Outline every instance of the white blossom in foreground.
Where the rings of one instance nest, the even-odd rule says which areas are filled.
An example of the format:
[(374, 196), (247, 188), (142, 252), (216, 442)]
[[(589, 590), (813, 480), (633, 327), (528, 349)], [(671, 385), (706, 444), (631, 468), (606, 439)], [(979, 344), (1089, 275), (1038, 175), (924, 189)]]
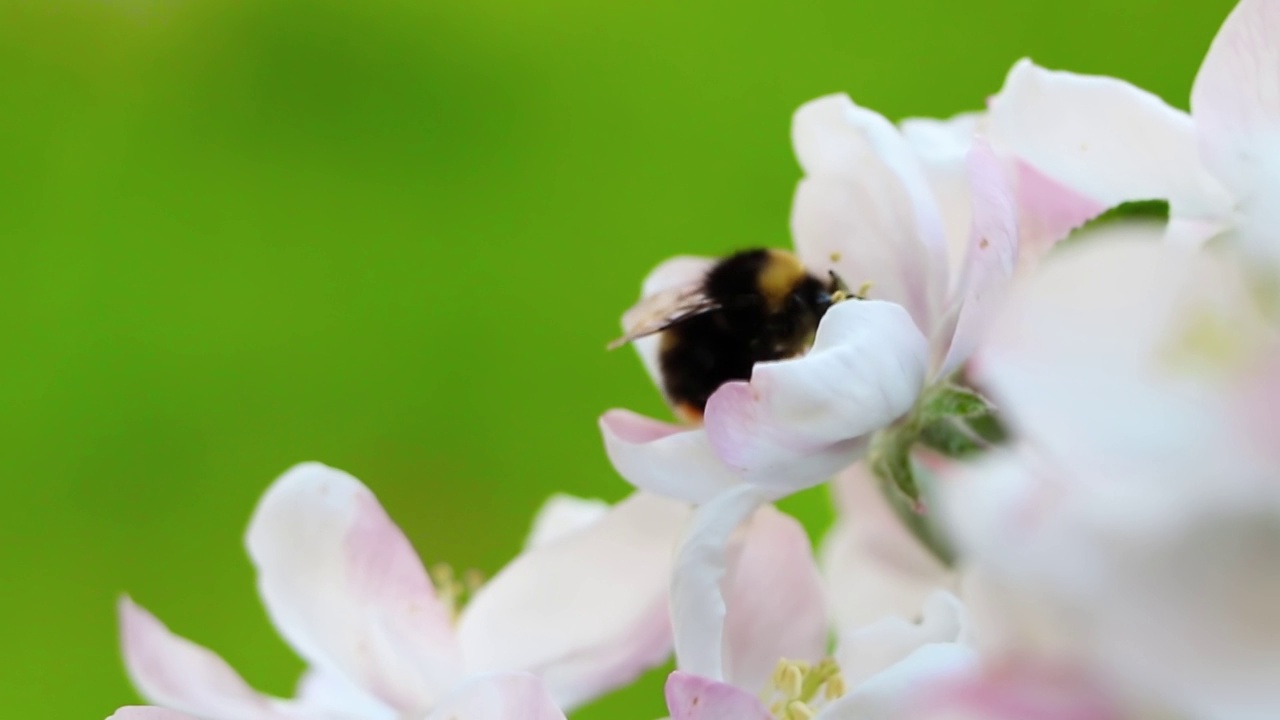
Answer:
[(764, 497), (754, 488), (742, 485), (701, 506), (678, 556), (671, 597), (678, 669), (668, 679), (666, 694), (672, 720), (791, 720), (815, 718), (826, 720), (868, 720), (898, 716), (926, 696), (929, 687), (972, 673), (976, 658), (966, 644), (964, 613), (955, 597), (941, 592), (927, 599), (919, 623), (892, 616), (861, 627), (835, 628), (840, 638), (834, 657), (825, 657), (826, 637), (831, 626), (816, 565), (804, 530), (793, 520), (764, 503)]
[[(1197, 718), (1273, 718), (1280, 706), (1280, 507), (1280, 456), (1277, 452), (1280, 363), (1275, 329), (1261, 318), (1239, 270), (1207, 252), (1196, 253), (1138, 238), (1086, 243), (1056, 257), (1018, 297), (975, 361), (974, 376), (996, 399), (1020, 440), (1016, 448), (996, 455), (953, 478), (945, 506), (968, 562), (1024, 609), (1053, 621), (1042, 624), (1041, 649), (1057, 659), (1093, 669), (1122, 690), (1152, 705)], [(1025, 631), (1003, 639), (1006, 648), (1029, 643)]]
[[(866, 453), (873, 434), (910, 412), (926, 386), (956, 369), (968, 356), (1012, 274), (1017, 251), (1015, 207), (1000, 162), (981, 141), (965, 154), (972, 208), (964, 268), (950, 274), (942, 213), (920, 160), (896, 128), (879, 115), (854, 105), (846, 96), (818, 99), (797, 111), (794, 126), (796, 150), (807, 176), (798, 191), (792, 224), (799, 258), (814, 273), (836, 268), (853, 286), (869, 283), (871, 299), (838, 303), (822, 318), (812, 350), (800, 358), (756, 364), (750, 381), (727, 382), (708, 399), (702, 428), (664, 423), (621, 410), (607, 412), (600, 423), (609, 457), (621, 475), (639, 488), (699, 504), (742, 483), (756, 486), (775, 499), (825, 481)], [(706, 270), (710, 260), (682, 256), (659, 266), (643, 285), (645, 296), (687, 282)], [(636, 344), (651, 374), (656, 377), (656, 337)]]
[(1242, 0), (1223, 24), (1204, 59), (1193, 86), (1190, 115), (1167, 105), (1160, 98), (1118, 79), (1045, 70), (1025, 61), (1015, 66), (991, 111), (991, 133), (1045, 174), (1108, 207), (1135, 200), (1162, 199), (1170, 201), (1169, 241), (1194, 245), (1227, 231), (1246, 253), (1275, 272), (1280, 264), (1280, 205), (1273, 201), (1280, 189), (1280, 103), (1275, 92), (1280, 85), (1280, 3), (1275, 0)]
[(255, 512), (246, 539), (258, 576), (258, 587), (269, 616), (284, 638), (311, 666), (293, 700), (272, 699), (253, 690), (214, 653), (173, 634), (155, 618), (126, 598), (121, 603), (122, 644), (129, 676), (148, 701), (207, 720), (281, 720), (287, 718), (478, 720), (563, 718), (562, 712), (627, 683), (668, 656), (672, 642), (666, 593), (674, 544), (690, 513), (681, 503), (636, 494), (607, 510), (561, 498), (550, 502), (537, 522), (528, 547), (488, 582), (466, 591), (470, 601), (457, 608), (463, 587), (447, 577), (437, 589), (408, 541), (367, 488), (345, 473), (312, 462), (292, 468), (267, 491)]

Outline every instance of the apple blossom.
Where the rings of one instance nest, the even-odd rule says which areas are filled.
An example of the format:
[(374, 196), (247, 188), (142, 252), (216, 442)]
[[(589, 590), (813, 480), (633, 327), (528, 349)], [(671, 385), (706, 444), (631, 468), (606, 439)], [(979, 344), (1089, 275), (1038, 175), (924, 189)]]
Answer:
[[(631, 681), (644, 669), (662, 662), (672, 647), (666, 595), (673, 545), (690, 512), (682, 504), (638, 493), (608, 509), (559, 497), (547, 505), (524, 552), (482, 586), (465, 589), (455, 580), (442, 576), (436, 589), (411, 546), (368, 489), (351, 476), (316, 463), (298, 465), (276, 481), (257, 506), (246, 538), (258, 574), (258, 586), (269, 616), (283, 637), (311, 665), (294, 700), (279, 700), (255, 692), (217, 655), (176, 635), (128, 598), (120, 604), (123, 649), (129, 674), (142, 694), (154, 703), (210, 720), (276, 720), (286, 718), (525, 718), (539, 720), (563, 717), (558, 707), (570, 708)], [(513, 715), (500, 711), (506, 706), (526, 708)]]
[(796, 522), (768, 505), (759, 490), (745, 484), (700, 507), (677, 558), (672, 588), (672, 608), (678, 670), (667, 679), (667, 700), (672, 720), (751, 720), (817, 718), (828, 720), (893, 717), (919, 699), (923, 688), (972, 669), (975, 658), (967, 643), (963, 610), (954, 596), (941, 592), (927, 599), (920, 623), (890, 616), (862, 626), (835, 628), (840, 637), (835, 655), (825, 658), (828, 617), (818, 573), (806, 535)]
[[(757, 364), (749, 381), (727, 382), (708, 399), (703, 427), (679, 426), (616, 409), (605, 414), (600, 423), (609, 457), (622, 476), (640, 488), (699, 504), (740, 483), (756, 485), (775, 499), (826, 480), (868, 452), (873, 435), (912, 411), (925, 388), (949, 375), (967, 358), (1012, 274), (1018, 245), (1014, 208), (1001, 164), (981, 141), (966, 154), (972, 207), (966, 264), (951, 287), (942, 215), (921, 163), (897, 129), (879, 115), (854, 105), (846, 96), (816, 99), (796, 112), (794, 130), (796, 150), (806, 174), (797, 192), (793, 220), (797, 253), (812, 271), (834, 269), (855, 284), (870, 283), (872, 299), (838, 303), (823, 316), (811, 351), (796, 359)], [(697, 279), (711, 261), (681, 256), (659, 266), (644, 283), (645, 296)], [(656, 337), (636, 343), (650, 374), (656, 377)]]
[(1280, 550), (1280, 467), (1275, 452), (1275, 424), (1260, 429), (1249, 409), (1275, 402), (1276, 335), (1242, 281), (1242, 271), (1209, 252), (1193, 253), (1137, 237), (1085, 244), (1057, 257), (1018, 295), (974, 362), (974, 378), (998, 401), (1018, 440), (1016, 448), (994, 454), (950, 480), (944, 508), (969, 563), (1043, 613), (1056, 614), (1054, 651), (1116, 679), (1134, 693), (1159, 699), (1197, 718), (1273, 718), (1280, 699), (1274, 679), (1280, 664), (1280, 574), (1275, 571)]
[(1274, 96), (1280, 75), (1280, 4), (1272, 0), (1241, 0), (1219, 29), (1194, 81), (1190, 114), (1171, 107), (1153, 95), (1118, 79), (1046, 70), (1024, 60), (1014, 67), (990, 113), (991, 137), (1055, 180), (1107, 207), (1134, 200), (1161, 199), (1170, 201), (1169, 240), (1176, 243), (1195, 245), (1227, 232), (1243, 251), (1274, 273), (1280, 260), (1275, 195), (1280, 189), (1280, 105)]

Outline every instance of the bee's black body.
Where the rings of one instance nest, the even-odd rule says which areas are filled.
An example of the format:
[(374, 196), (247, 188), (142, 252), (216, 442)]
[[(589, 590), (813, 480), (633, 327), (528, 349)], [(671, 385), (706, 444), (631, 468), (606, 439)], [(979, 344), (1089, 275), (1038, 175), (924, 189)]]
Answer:
[(690, 419), (699, 419), (711, 394), (727, 381), (749, 379), (756, 362), (784, 359), (802, 353), (812, 340), (818, 322), (832, 303), (833, 283), (824, 283), (806, 271), (793, 255), (777, 250), (747, 250), (725, 258), (711, 268), (704, 279), (704, 295), (717, 305), (717, 309), (694, 315), (663, 330), (659, 358), (665, 393), (674, 406)]

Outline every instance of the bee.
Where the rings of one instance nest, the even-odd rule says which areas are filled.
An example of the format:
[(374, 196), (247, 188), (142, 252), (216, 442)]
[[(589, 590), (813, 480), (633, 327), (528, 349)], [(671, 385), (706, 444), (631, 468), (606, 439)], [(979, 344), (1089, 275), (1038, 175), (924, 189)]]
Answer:
[(608, 345), (611, 350), (643, 337), (660, 334), (658, 360), (663, 392), (679, 416), (688, 422), (700, 422), (709, 397), (725, 382), (750, 379), (755, 363), (794, 357), (809, 349), (822, 316), (835, 303), (848, 298), (861, 298), (861, 294), (853, 294), (833, 271), (825, 282), (808, 271), (793, 253), (775, 249), (745, 249), (717, 261), (693, 283), (647, 296), (624, 315), (624, 335)]

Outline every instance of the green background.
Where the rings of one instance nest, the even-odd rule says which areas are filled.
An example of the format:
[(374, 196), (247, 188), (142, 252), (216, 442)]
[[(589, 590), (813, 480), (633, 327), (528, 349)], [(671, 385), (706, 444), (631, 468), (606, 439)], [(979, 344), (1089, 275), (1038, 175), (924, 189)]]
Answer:
[[(258, 603), (241, 538), (249, 513), (266, 484), (295, 462), (314, 458), (351, 471), (371, 486), (427, 559), (492, 572), (516, 551), (531, 513), (552, 490), (616, 499), (628, 492), (602, 453), (594, 419), (612, 405), (661, 414), (661, 402), (630, 352), (603, 352), (645, 271), (671, 253), (720, 253), (746, 245), (786, 245), (789, 202), (798, 173), (789, 146), (790, 113), (805, 100), (838, 90), (894, 118), (976, 109), (1021, 55), (1051, 66), (1123, 76), (1184, 107), (1194, 72), (1230, 1), (1220, 0), (722, 2), (311, 0), (3, 0), (0, 4), (0, 387), (3, 478), (0, 703), (4, 717), (100, 718), (136, 698), (123, 676), (116, 643), (114, 600), (125, 590), (183, 634), (212, 646), (261, 689), (288, 694), (301, 664), (273, 634)], [(640, 686), (577, 713), (579, 718), (654, 718), (664, 714), (657, 671)], [(826, 521), (825, 499), (814, 493), (789, 503), (814, 529)]]

